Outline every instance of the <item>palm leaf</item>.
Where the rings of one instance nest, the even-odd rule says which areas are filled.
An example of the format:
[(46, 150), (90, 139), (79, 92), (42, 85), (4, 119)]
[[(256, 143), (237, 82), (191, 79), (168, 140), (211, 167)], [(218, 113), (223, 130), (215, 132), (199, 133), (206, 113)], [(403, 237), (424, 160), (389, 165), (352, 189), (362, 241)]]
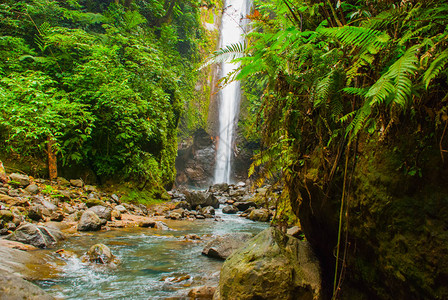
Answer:
[(234, 43), (236, 44), (231, 44), (214, 52), (199, 69), (200, 70), (212, 64), (227, 62), (229, 62), (237, 58), (241, 58), (245, 56), (247, 56), (246, 55), (245, 51), (246, 47), (245, 43)]

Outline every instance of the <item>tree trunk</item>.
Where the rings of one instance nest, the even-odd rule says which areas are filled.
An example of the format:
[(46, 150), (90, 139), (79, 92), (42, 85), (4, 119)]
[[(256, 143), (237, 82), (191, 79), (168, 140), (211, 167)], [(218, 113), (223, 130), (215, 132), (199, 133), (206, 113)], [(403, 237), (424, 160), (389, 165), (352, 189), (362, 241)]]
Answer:
[(47, 142), (48, 140), (47, 147), (48, 159), (49, 179), (53, 180), (57, 178), (57, 159), (56, 154), (53, 148), (55, 147), (53, 147), (55, 143), (54, 137), (48, 137)]
[(132, 0), (125, 0), (124, 6), (125, 6), (128, 11), (131, 7), (132, 1)]
[(6, 173), (5, 169), (1, 160), (0, 161), (0, 182), (7, 183), (9, 181), (7, 176)]
[(164, 6), (167, 6), (165, 15), (161, 18), (157, 20), (156, 25), (158, 27), (169, 20), (173, 11), (174, 7), (176, 3), (176, 0), (166, 0)]

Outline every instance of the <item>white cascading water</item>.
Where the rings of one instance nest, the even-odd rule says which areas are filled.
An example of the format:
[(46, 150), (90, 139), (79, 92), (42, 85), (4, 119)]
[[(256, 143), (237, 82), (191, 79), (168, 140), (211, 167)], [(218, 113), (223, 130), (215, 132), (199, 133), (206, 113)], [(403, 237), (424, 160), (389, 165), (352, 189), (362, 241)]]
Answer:
[[(214, 183), (230, 183), (231, 177), (231, 168), (232, 154), (234, 147), (234, 133), (238, 117), (241, 94), (240, 81), (234, 81), (224, 87), (220, 92), (219, 97), (220, 101), (219, 108), (219, 131), (218, 148), (216, 162)], [(224, 48), (229, 45), (244, 42), (244, 29), (246, 25), (245, 17), (248, 13), (250, 8), (250, 0), (226, 0), (224, 12), (222, 17), (220, 47)], [(222, 63), (221, 78), (226, 76), (239, 66), (231, 63)]]

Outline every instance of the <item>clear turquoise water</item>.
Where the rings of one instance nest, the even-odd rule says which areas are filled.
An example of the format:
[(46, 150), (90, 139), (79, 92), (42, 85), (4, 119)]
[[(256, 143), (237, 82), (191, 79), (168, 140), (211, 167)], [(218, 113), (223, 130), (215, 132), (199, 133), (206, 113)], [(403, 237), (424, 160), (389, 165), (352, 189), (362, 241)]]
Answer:
[[(185, 296), (192, 287), (217, 284), (222, 261), (216, 260), (200, 254), (206, 242), (214, 235), (219, 235), (232, 232), (244, 232), (257, 233), (266, 228), (269, 224), (255, 222), (233, 215), (222, 215), (218, 209), (217, 214), (222, 217), (222, 221), (207, 220), (185, 221), (165, 221), (172, 230), (169, 231), (139, 228), (123, 229), (83, 235), (71, 238), (59, 246), (63, 249), (73, 251), (80, 256), (86, 252), (90, 246), (99, 243), (106, 244), (122, 263), (114, 269), (82, 263), (79, 258), (73, 258), (54, 264), (57, 270), (56, 275), (48, 279), (35, 282), (54, 296), (65, 299), (157, 299), (176, 298)], [(188, 234), (197, 234), (203, 239), (198, 242), (186, 241), (183, 237)], [(177, 277), (189, 274), (190, 278), (176, 283)]]

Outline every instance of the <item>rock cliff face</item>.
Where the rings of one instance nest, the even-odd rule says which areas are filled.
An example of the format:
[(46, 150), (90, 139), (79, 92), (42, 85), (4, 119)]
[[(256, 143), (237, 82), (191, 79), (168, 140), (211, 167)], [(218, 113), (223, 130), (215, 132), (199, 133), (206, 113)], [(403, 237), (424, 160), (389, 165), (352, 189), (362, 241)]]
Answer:
[(204, 129), (200, 129), (195, 132), (192, 145), (183, 149), (178, 149), (178, 155), (176, 159), (176, 164), (177, 176), (176, 181), (177, 185), (183, 185), (199, 187), (205, 187), (212, 184), (215, 161), (215, 147), (213, 139)]
[[(387, 143), (370, 142), (359, 146), (357, 164), (352, 176), (346, 199), (348, 207), (348, 224), (344, 214), (343, 228), (348, 227), (348, 239), (342, 241), (341, 254), (347, 244), (346, 266), (341, 295), (345, 299), (374, 299), (448, 299), (448, 289), (446, 283), (448, 276), (448, 192), (448, 170), (440, 155), (439, 149), (426, 138), (424, 133), (399, 133), (396, 139)], [(292, 204), (300, 219), (306, 237), (316, 251), (321, 260), (328, 286), (332, 286), (335, 259), (334, 254), (337, 237), (339, 210), (341, 198), (342, 176), (335, 178), (330, 188), (322, 185), (318, 178), (310, 175), (316, 166), (309, 164), (308, 173), (292, 182)]]
[[(189, 146), (183, 146), (178, 149), (178, 155), (176, 159), (176, 168), (177, 172), (176, 183), (179, 186), (186, 186), (202, 188), (206, 188), (213, 184), (215, 167), (216, 147), (216, 139), (210, 135), (203, 129), (198, 129), (193, 136), (193, 143)], [(257, 144), (253, 143), (245, 142), (240, 139), (242, 142), (238, 147), (238, 152), (234, 158), (232, 171), (234, 179), (239, 181), (243, 181), (247, 179), (247, 174), (251, 161), (253, 151)]]

